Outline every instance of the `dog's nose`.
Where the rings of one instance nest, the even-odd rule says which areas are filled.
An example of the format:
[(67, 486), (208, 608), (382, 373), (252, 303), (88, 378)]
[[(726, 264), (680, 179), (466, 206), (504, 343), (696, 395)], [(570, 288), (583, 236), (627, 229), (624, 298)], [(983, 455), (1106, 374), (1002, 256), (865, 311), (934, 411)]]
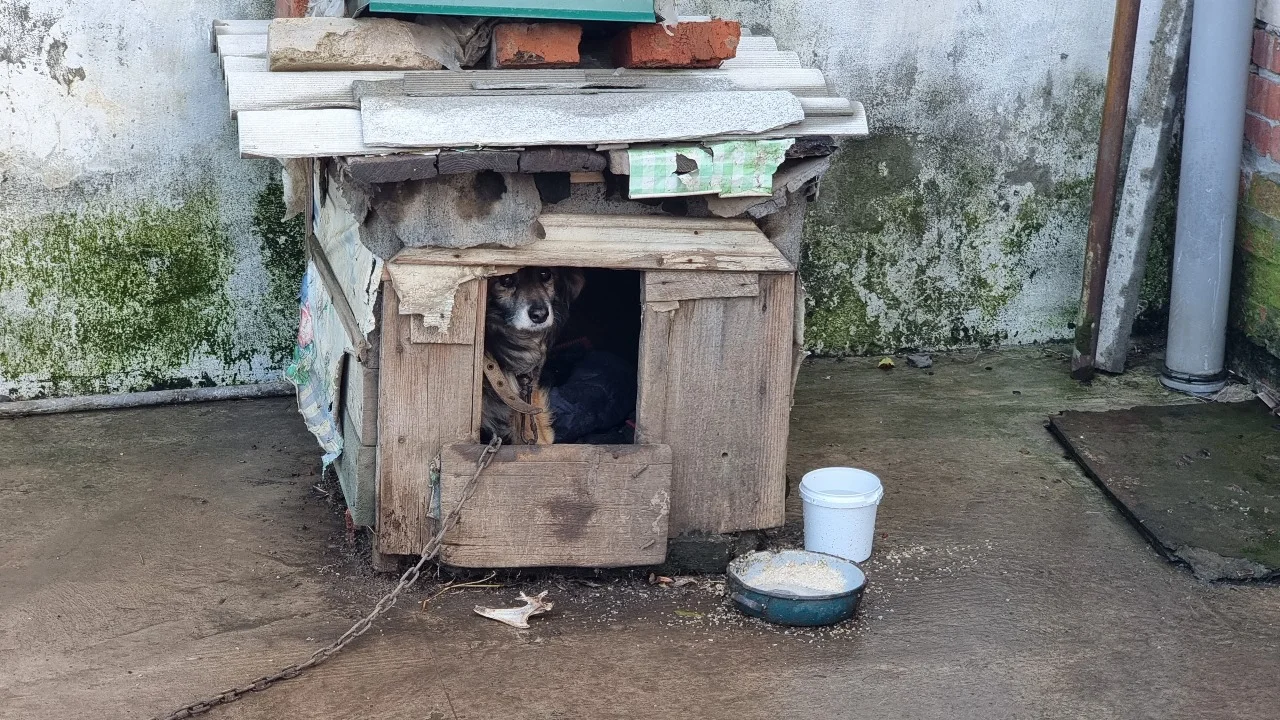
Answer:
[(544, 305), (536, 305), (528, 307), (528, 315), (531, 321), (540, 324), (546, 321), (549, 316), (549, 309)]

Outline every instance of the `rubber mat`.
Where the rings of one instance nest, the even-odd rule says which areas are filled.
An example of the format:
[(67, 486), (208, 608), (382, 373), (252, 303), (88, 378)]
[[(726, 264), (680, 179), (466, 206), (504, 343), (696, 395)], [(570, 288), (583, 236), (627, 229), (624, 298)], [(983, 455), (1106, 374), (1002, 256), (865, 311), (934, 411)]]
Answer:
[(1173, 561), (1187, 564), (1198, 577), (1208, 580), (1280, 580), (1280, 422), (1260, 400), (1246, 403), (1217, 403), (1137, 408), (1099, 413), (1065, 412), (1049, 421), (1051, 430), (1099, 486), (1143, 532), (1160, 553)]

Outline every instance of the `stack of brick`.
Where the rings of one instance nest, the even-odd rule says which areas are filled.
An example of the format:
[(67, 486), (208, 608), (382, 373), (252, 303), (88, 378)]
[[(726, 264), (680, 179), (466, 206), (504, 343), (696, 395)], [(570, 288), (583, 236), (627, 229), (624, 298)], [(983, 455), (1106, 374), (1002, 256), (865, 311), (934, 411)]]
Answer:
[[(716, 68), (725, 60), (735, 57), (741, 34), (740, 23), (714, 19), (706, 21), (680, 23), (670, 32), (659, 24), (632, 25), (621, 31), (615, 39), (613, 49), (616, 65), (627, 68), (662, 68), (667, 69)], [(569, 23), (502, 23), (494, 29), (490, 67), (507, 69), (576, 67), (580, 62), (579, 47), (582, 36), (582, 27)]]
[(661, 24), (635, 25), (620, 33), (614, 43), (614, 59), (619, 66), (627, 68), (716, 68), (725, 60), (735, 58), (741, 34), (740, 22), (713, 19), (706, 21), (680, 23), (669, 33)]
[(1233, 282), (1233, 325), (1248, 341), (1276, 358), (1280, 358), (1280, 10), (1263, 9), (1261, 21), (1255, 33), (1246, 125), (1246, 153), (1243, 171), (1241, 211), (1239, 216), (1237, 252)]
[(581, 26), (570, 23), (503, 23), (494, 27), (490, 57), (490, 67), (503, 69), (562, 68), (576, 67), (580, 60), (579, 50), (582, 34)]

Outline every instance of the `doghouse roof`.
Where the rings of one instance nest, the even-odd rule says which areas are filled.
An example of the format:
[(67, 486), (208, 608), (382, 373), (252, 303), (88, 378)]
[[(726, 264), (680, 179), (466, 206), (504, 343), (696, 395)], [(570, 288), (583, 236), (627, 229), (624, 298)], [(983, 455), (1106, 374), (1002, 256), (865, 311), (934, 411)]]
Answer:
[(652, 142), (861, 137), (869, 134), (863, 106), (836, 95), (820, 70), (802, 67), (796, 52), (780, 51), (772, 37), (744, 36), (735, 57), (715, 69), (675, 70), (585, 69), (547, 70), (339, 71), (269, 72), (267, 65), (267, 21), (218, 21), (215, 25), (215, 43), (227, 86), (231, 113), (239, 122), (241, 156), (287, 158), (429, 153), (443, 149), (506, 148), (569, 145), (596, 147)]

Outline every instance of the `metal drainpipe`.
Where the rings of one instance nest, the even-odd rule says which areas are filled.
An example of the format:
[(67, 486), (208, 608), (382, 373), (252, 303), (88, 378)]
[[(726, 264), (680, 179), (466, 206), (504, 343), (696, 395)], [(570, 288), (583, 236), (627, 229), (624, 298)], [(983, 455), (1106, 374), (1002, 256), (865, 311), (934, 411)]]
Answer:
[(1195, 2), (1190, 57), (1166, 361), (1162, 381), (1168, 388), (1191, 393), (1212, 393), (1224, 388), (1226, 380), (1225, 361), (1226, 333), (1243, 143), (1247, 88), (1256, 0), (1204, 0)]

